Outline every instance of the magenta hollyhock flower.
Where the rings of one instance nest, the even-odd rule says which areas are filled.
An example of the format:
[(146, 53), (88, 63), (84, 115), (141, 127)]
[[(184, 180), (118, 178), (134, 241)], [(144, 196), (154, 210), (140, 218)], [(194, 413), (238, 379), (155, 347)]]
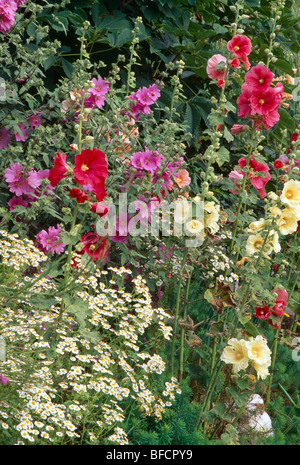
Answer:
[(159, 167), (163, 158), (163, 156), (156, 151), (150, 151), (146, 146), (144, 152), (138, 152), (134, 153), (131, 159), (131, 163), (134, 167), (139, 169), (143, 169), (150, 172), (154, 175), (155, 172)]
[(145, 87), (141, 87), (136, 93), (136, 99), (141, 103), (147, 106), (152, 105), (156, 99), (154, 98), (155, 96), (155, 92), (150, 92), (149, 88)]
[(40, 112), (36, 113), (38, 114), (31, 114), (28, 121), (31, 128), (32, 129), (34, 129), (34, 127), (37, 127), (41, 125), (42, 121), (39, 115), (40, 115)]
[(252, 47), (251, 41), (248, 37), (241, 35), (237, 35), (231, 39), (227, 44), (227, 46), (228, 50), (234, 54), (237, 58), (243, 59), (250, 54)]
[(16, 141), (24, 141), (28, 139), (28, 135), (29, 131), (25, 125), (24, 123), (19, 123), (18, 126), (22, 134), (18, 133), (19, 132), (14, 132), (15, 137)]
[(278, 93), (272, 88), (270, 87), (265, 90), (252, 90), (252, 94), (250, 100), (252, 110), (256, 113), (260, 115), (265, 115), (268, 113), (277, 109), (279, 104), (278, 99)]
[(18, 181), (24, 172), (23, 170), (23, 166), (21, 166), (19, 162), (18, 162), (14, 164), (12, 163), (10, 164), (10, 168), (6, 168), (4, 176), (7, 183), (15, 182)]
[(10, 132), (5, 128), (7, 127), (2, 127), (1, 131), (0, 132), (0, 149), (3, 149), (8, 147), (8, 146), (11, 142)]
[(277, 108), (271, 111), (270, 111), (264, 115), (263, 120), (262, 122), (266, 129), (271, 129), (280, 119), (280, 115)]
[(247, 118), (249, 114), (250, 116), (252, 111), (251, 106), (251, 98), (252, 94), (248, 86), (244, 82), (241, 89), (241, 93), (237, 99), (238, 109), (238, 116), (242, 117), (243, 118)]
[(245, 75), (245, 82), (250, 90), (254, 90), (255, 91), (259, 90), (263, 91), (268, 89), (272, 81), (273, 81), (274, 75), (266, 66), (260, 64), (251, 68)]
[(245, 128), (244, 125), (236, 124), (234, 124), (231, 129), (231, 134), (233, 135), (243, 132)]
[(152, 98), (153, 102), (155, 102), (160, 96), (161, 95), (159, 87), (154, 83), (155, 84), (150, 85), (148, 89), (149, 94), (153, 97)]
[(23, 206), (26, 208), (30, 207), (29, 206), (29, 203), (23, 198), (21, 196), (17, 197), (18, 196), (13, 196), (8, 202), (8, 203), (10, 210), (10, 211), (14, 210), (15, 206), (19, 206), (17, 205)]
[(147, 88), (143, 87), (139, 88), (137, 91), (129, 96), (129, 100), (136, 102), (130, 104), (130, 111), (133, 117), (137, 118), (140, 113), (145, 114), (150, 114), (151, 110), (150, 106), (159, 98), (160, 94), (160, 88), (155, 84), (153, 84)]
[(36, 236), (36, 240), (38, 243), (38, 248), (47, 254), (50, 250), (53, 253), (61, 254), (64, 251), (65, 245), (60, 239), (61, 229), (59, 225), (57, 225), (57, 228), (50, 226), (47, 231), (42, 229)]
[(15, 14), (17, 10), (18, 5), (17, 4), (14, 0), (0, 0), (0, 31), (1, 33), (5, 33), (9, 31), (15, 20)]
[(10, 167), (5, 170), (4, 178), (9, 185), (9, 190), (13, 193), (18, 197), (24, 194), (28, 194), (33, 193), (36, 188), (40, 186), (40, 180), (37, 174), (37, 172), (32, 170), (28, 173), (26, 173), (20, 163), (10, 164)]
[(226, 66), (227, 61), (225, 57), (220, 54), (215, 54), (208, 60), (207, 64), (206, 71), (211, 80), (223, 80), (224, 77), (226, 73)]
[(8, 381), (6, 377), (0, 373), (0, 384), (6, 385)]

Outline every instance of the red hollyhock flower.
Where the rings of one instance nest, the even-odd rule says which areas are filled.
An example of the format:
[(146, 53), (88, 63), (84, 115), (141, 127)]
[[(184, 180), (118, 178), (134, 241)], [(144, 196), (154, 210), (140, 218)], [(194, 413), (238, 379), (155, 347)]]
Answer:
[[(253, 173), (249, 172), (248, 171), (247, 175), (250, 179), (252, 185), (258, 192), (261, 198), (264, 198), (266, 195), (265, 190), (265, 186), (271, 178), (269, 171), (269, 167), (266, 165), (257, 161), (253, 156), (249, 161), (249, 166), (253, 171)], [(244, 167), (246, 166), (246, 159), (243, 157), (239, 159), (238, 164), (239, 166)], [(255, 172), (265, 173), (264, 177), (259, 176), (255, 176)]]
[(75, 160), (74, 175), (76, 182), (82, 185), (90, 185), (92, 188), (93, 193), (94, 193), (99, 201), (102, 201), (106, 195), (105, 186), (105, 180), (108, 174), (108, 169), (107, 164), (104, 153), (98, 149), (94, 148), (93, 150), (89, 149), (83, 150), (80, 154), (75, 156)]
[(272, 314), (273, 314), (280, 317), (284, 315), (284, 311), (282, 303), (276, 303), (272, 308)]
[(255, 307), (255, 316), (261, 320), (263, 320), (270, 317), (271, 316), (271, 312), (268, 306), (266, 305), (262, 306), (259, 306)]
[(48, 178), (52, 186), (55, 187), (61, 179), (62, 179), (67, 176), (69, 168), (66, 162), (67, 155), (66, 154), (62, 154), (59, 152), (55, 155), (57, 155), (54, 160), (54, 167), (50, 170)]
[(277, 295), (276, 300), (275, 298), (275, 303), (280, 303), (284, 306), (287, 306), (288, 300), (288, 293), (285, 289), (281, 289), (277, 288), (276, 287), (275, 292)]
[(100, 203), (92, 203), (91, 206), (90, 210), (95, 213), (96, 213), (101, 217), (105, 216), (109, 211), (110, 209), (110, 207)]
[(300, 221), (299, 219), (298, 224), (297, 231), (295, 232), (300, 233)]
[(109, 241), (105, 238), (104, 238), (93, 232), (89, 232), (81, 237), (81, 241), (83, 245), (82, 253), (86, 252), (92, 259), (95, 262), (106, 257), (109, 249)]
[(283, 167), (284, 166), (282, 161), (278, 159), (279, 160), (275, 160), (273, 164), (275, 169), (279, 169)]
[(234, 37), (228, 42), (227, 47), (230, 52), (234, 53), (234, 54), (237, 58), (241, 58), (243, 59), (250, 54), (252, 46), (250, 39), (248, 37), (241, 35), (237, 35)]
[(71, 197), (76, 199), (77, 201), (77, 203), (83, 203), (88, 200), (88, 195), (83, 192), (79, 189), (78, 188), (74, 188), (70, 190), (70, 195)]
[(251, 115), (251, 98), (252, 94), (248, 86), (244, 83), (242, 86), (241, 91), (242, 91), (238, 98), (237, 97), (238, 111), (238, 116), (242, 117), (243, 118), (247, 118), (248, 115)]
[(268, 89), (274, 77), (274, 75), (266, 66), (262, 65), (257, 65), (253, 67), (252, 66), (251, 70), (246, 73), (245, 77), (245, 81), (248, 86), (250, 90), (264, 90)]

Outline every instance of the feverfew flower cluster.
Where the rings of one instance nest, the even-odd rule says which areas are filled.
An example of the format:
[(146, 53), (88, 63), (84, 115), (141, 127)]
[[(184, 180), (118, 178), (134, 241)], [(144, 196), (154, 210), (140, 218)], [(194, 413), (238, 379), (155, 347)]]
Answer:
[(269, 373), (268, 369), (271, 364), (271, 352), (265, 339), (260, 334), (254, 338), (252, 337), (248, 340), (232, 338), (228, 341), (228, 345), (224, 349), (221, 356), (221, 360), (228, 364), (231, 364), (233, 368), (233, 372), (236, 373), (247, 368), (250, 364), (256, 371), (258, 379), (265, 379)]
[[(35, 308), (33, 300), (21, 295), (22, 287), (27, 283), (32, 285), (32, 295), (57, 294), (56, 284), (48, 277), (40, 277), (36, 274), (16, 279), (13, 285), (18, 291), (19, 298), (14, 306), (5, 306), (0, 316), (0, 334), (6, 342), (5, 360), (0, 361), (1, 389), (9, 389), (13, 384), (15, 395), (13, 406), (0, 400), (0, 430), (5, 429), (18, 444), (65, 444), (72, 439), (72, 443), (83, 440), (82, 434), (88, 435), (88, 441), (98, 443), (107, 442), (128, 443), (126, 432), (120, 427), (126, 418), (126, 403), (136, 403), (142, 414), (159, 420), (180, 391), (176, 378), (166, 381), (161, 393), (152, 384), (156, 375), (162, 376), (165, 369), (165, 362), (159, 355), (146, 351), (149, 327), (152, 339), (154, 328), (162, 340), (170, 338), (171, 332), (165, 321), (170, 317), (162, 308), (152, 308), (150, 292), (141, 276), (133, 278), (131, 271), (125, 268), (111, 268), (91, 274), (80, 261), (76, 280), (82, 290), (77, 290), (74, 295), (74, 303), (65, 307), (61, 313), (62, 297), (57, 297), (44, 308)], [(22, 240), (2, 232), (3, 239), (0, 249), (3, 267), (10, 263), (6, 253), (13, 244)], [(24, 259), (27, 266), (37, 266), (45, 260), (45, 256), (28, 241), (29, 245), (35, 253), (28, 252)], [(82, 430), (82, 422), (88, 413), (94, 420)], [(22, 252), (28, 243), (24, 240)], [(143, 340), (143, 353), (139, 348)]]

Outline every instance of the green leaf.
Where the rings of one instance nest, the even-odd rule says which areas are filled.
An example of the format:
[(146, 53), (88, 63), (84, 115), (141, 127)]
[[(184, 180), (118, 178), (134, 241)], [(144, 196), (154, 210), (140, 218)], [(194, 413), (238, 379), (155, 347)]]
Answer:
[(71, 78), (72, 74), (73, 74), (74, 70), (73, 66), (69, 61), (62, 57), (62, 66), (64, 71), (67, 76), (67, 77)]

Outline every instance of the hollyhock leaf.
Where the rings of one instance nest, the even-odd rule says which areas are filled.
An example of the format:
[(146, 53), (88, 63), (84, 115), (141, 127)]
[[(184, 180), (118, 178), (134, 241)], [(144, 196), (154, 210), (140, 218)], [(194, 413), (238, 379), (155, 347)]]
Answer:
[(64, 58), (62, 58), (62, 66), (64, 71), (67, 76), (67, 77), (71, 78), (72, 75), (74, 71), (73, 65), (67, 60)]

